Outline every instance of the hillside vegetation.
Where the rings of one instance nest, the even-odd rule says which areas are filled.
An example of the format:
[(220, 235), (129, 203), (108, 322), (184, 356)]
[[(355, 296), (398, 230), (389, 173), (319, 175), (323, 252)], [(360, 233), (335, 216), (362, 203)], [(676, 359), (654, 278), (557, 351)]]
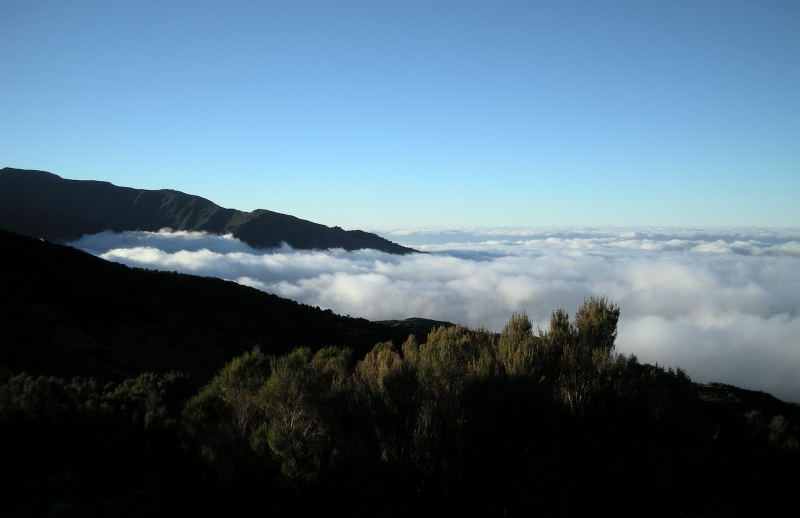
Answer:
[(571, 320), (563, 310), (553, 311), (548, 331), (535, 333), (526, 315), (513, 315), (500, 335), (456, 326), (435, 328), (420, 342), (412, 335), (401, 344), (383, 340), (361, 355), (346, 347), (297, 348), (278, 356), (257, 347), (227, 363), (203, 388), (193, 390), (182, 373), (144, 374), (120, 382), (103, 384), (88, 378), (66, 379), (5, 371), (0, 374), (0, 423), (6, 439), (0, 445), (5, 469), (16, 476), (3, 488), (0, 509), (16, 516), (61, 513), (74, 516), (241, 515), (247, 514), (353, 516), (755, 516), (797, 507), (800, 466), (798, 407), (733, 387), (696, 385), (681, 371), (665, 370), (616, 353), (614, 346), (619, 308), (604, 299), (588, 299)]

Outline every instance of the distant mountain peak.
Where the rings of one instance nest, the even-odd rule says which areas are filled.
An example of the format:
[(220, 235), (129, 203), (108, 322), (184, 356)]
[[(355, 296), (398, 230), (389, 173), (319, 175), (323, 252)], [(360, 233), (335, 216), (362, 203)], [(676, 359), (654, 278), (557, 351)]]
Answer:
[(61, 177), (53, 173), (45, 171), (39, 170), (29, 170), (6, 167), (0, 169), (0, 174), (8, 174), (12, 175), (23, 174), (29, 177), (43, 178), (58, 179), (62, 179)]
[(83, 235), (106, 231), (156, 231), (163, 229), (202, 231), (214, 234), (229, 234), (256, 248), (279, 247), (283, 242), (296, 249), (318, 249), (341, 248), (346, 250), (373, 249), (394, 254), (407, 254), (415, 251), (374, 234), (358, 230), (347, 231), (338, 226), (330, 227), (288, 215), (262, 209), (246, 212), (220, 207), (208, 199), (170, 189), (151, 190), (122, 187), (103, 181), (65, 179), (50, 172), (5, 167), (0, 172), (0, 228), (58, 242), (73, 240)]

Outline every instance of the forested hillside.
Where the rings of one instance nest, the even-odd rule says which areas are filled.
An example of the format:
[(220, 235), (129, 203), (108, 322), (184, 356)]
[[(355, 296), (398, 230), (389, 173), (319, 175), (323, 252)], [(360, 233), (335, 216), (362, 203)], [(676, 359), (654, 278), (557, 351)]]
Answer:
[(681, 371), (665, 370), (616, 353), (614, 345), (619, 308), (604, 299), (588, 299), (571, 320), (563, 310), (553, 311), (548, 331), (534, 332), (526, 315), (513, 315), (501, 334), (459, 327), (435, 328), (425, 338), (378, 342), (368, 353), (357, 353), (345, 342), (313, 351), (305, 346), (277, 356), (257, 347), (229, 362), (200, 390), (191, 387), (182, 373), (143, 374), (118, 383), (103, 384), (86, 377), (65, 379), (6, 371), (0, 372), (0, 425), (5, 439), (0, 445), (5, 471), (15, 475), (2, 489), (0, 511), (16, 517), (58, 513), (71, 516), (240, 516), (254, 513), (283, 516), (758, 516), (798, 508), (800, 413), (796, 407), (762, 394), (725, 386), (695, 384)]

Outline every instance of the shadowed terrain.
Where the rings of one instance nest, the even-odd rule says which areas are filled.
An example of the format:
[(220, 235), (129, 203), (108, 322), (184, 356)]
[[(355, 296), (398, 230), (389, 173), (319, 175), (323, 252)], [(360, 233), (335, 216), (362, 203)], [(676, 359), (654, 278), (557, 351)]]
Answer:
[(406, 254), (414, 251), (373, 234), (358, 230), (346, 231), (339, 227), (330, 227), (300, 219), (296, 217), (261, 209), (249, 212), (223, 208), (206, 199), (173, 190), (147, 190), (116, 186), (107, 182), (64, 179), (54, 174), (40, 171), (5, 168), (0, 171), (0, 228), (27, 235), (62, 242), (73, 240), (81, 236), (109, 230), (117, 232), (138, 230), (145, 231), (157, 231), (163, 228), (224, 234), (229, 233), (252, 247), (261, 248), (279, 247), (284, 242), (297, 249), (318, 249), (341, 248), (346, 250), (373, 249), (395, 254)]
[(548, 329), (535, 332), (526, 315), (513, 315), (500, 334), (420, 318), (380, 322), (344, 317), (219, 279), (137, 269), (111, 263), (66, 246), (0, 231), (2, 305), (0, 327), (0, 457), (14, 480), (0, 488), (0, 514), (12, 516), (239, 516), (257, 511), (275, 515), (384, 516), (751, 516), (798, 508), (797, 485), (800, 481), (800, 409), (771, 396), (726, 385), (693, 383), (684, 372), (641, 363), (614, 350), (620, 308), (605, 299), (588, 298), (573, 317), (555, 309)]
[[(120, 379), (148, 371), (179, 370), (190, 374), (201, 383), (233, 357), (257, 345), (267, 352), (281, 354), (297, 346), (318, 347), (345, 342), (365, 351), (377, 341), (388, 339), (403, 340), (411, 330), (400, 322), (394, 326), (341, 316), (220, 279), (136, 269), (103, 260), (70, 247), (0, 231), (0, 254), (3, 258), (0, 280), (4, 310), (0, 313), (0, 364), (18, 370), (64, 376), (84, 375), (102, 379)], [(438, 323), (415, 322), (413, 331), (424, 335)]]

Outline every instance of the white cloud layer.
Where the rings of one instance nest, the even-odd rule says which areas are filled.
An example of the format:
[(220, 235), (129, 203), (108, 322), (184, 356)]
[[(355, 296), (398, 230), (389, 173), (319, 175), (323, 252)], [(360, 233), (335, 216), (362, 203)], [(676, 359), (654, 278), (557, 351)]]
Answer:
[(512, 312), (524, 311), (542, 327), (556, 306), (573, 312), (586, 296), (605, 295), (618, 302), (623, 310), (617, 344), (620, 351), (635, 354), (643, 361), (682, 367), (697, 381), (719, 381), (770, 392), (785, 399), (800, 401), (800, 230), (733, 229), (724, 231), (688, 229), (605, 230), (601, 229), (498, 229), (446, 231), (386, 231), (385, 236), (430, 253), (399, 256), (368, 250), (346, 251), (255, 250), (232, 237), (186, 232), (148, 232), (104, 233), (86, 236), (71, 244), (104, 258), (134, 266), (221, 277), (299, 301), (343, 313), (377, 320), (420, 316), (500, 330)]

